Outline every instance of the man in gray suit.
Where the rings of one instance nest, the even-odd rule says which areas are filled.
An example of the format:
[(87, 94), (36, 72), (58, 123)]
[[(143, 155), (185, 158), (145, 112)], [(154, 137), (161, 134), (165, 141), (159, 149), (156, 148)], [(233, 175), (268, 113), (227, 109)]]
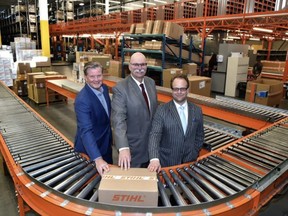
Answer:
[[(112, 110), (111, 116), (114, 135), (114, 139), (116, 147), (119, 151), (118, 165), (122, 168), (128, 169), (131, 167), (147, 167), (149, 163), (148, 150), (148, 145), (149, 131), (150, 133), (152, 119), (157, 107), (157, 97), (156, 86), (154, 80), (145, 76), (147, 68), (146, 57), (141, 53), (137, 52), (132, 55), (129, 65), (129, 69), (131, 74), (121, 81), (112, 89), (113, 93), (111, 106)], [(142, 83), (145, 86), (141, 86)]]
[[(193, 161), (196, 160), (202, 147), (204, 139), (203, 117), (201, 108), (191, 102), (187, 101), (187, 97), (189, 89), (189, 81), (186, 75), (180, 74), (182, 75), (177, 75), (171, 79), (170, 85), (172, 90), (172, 94), (173, 100), (165, 104), (159, 106), (154, 116), (150, 133), (148, 146), (149, 152), (150, 163), (148, 167), (149, 171), (155, 171), (159, 172), (162, 167), (172, 166)], [(181, 118), (182, 114), (184, 118)]]

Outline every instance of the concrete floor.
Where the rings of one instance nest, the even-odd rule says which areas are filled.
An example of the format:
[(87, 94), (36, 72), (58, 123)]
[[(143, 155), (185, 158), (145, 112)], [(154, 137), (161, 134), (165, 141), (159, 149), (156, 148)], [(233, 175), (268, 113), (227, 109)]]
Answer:
[[(36, 111), (53, 126), (58, 130), (69, 140), (73, 142), (76, 131), (76, 125), (74, 109), (74, 105), (72, 100), (68, 100), (68, 104), (62, 103), (64, 102), (51, 104), (48, 108), (46, 105), (37, 105), (33, 102), (26, 100), (29, 105)], [(2, 167), (0, 173), (0, 216), (17, 216), (18, 215), (17, 199), (15, 195), (14, 185), (12, 180), (10, 176), (5, 176)], [(288, 216), (288, 197), (287, 186), (285, 191), (284, 190), (279, 194), (274, 197), (271, 201), (260, 210), (259, 215), (262, 216)], [(72, 68), (71, 64), (70, 66), (53, 66), (53, 70), (65, 75), (70, 76)], [(286, 100), (281, 103), (280, 108), (288, 109), (288, 103)], [(114, 162), (117, 161), (117, 154), (114, 150)], [(32, 211), (26, 215), (39, 215)]]

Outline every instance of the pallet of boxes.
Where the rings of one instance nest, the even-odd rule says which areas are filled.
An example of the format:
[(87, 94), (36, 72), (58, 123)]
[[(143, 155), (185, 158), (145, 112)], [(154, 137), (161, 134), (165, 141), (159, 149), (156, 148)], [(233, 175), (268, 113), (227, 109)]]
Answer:
[[(38, 104), (43, 104), (47, 102), (46, 97), (46, 80), (51, 79), (66, 79), (67, 77), (63, 75), (61, 75), (57, 72), (53, 71), (47, 71), (45, 72), (40, 72), (28, 73), (27, 75), (28, 95), (29, 99), (33, 101)], [(49, 102), (55, 102), (62, 101), (66, 100), (66, 98), (58, 93), (53, 91), (50, 89), (48, 89), (48, 96)]]

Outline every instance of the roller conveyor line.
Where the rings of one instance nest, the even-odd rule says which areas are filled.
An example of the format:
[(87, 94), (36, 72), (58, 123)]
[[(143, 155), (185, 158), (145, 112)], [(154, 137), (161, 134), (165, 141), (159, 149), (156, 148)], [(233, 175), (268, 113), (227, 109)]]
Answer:
[[(158, 175), (159, 202), (157, 207), (138, 207), (109, 205), (98, 202), (98, 187), (101, 179), (96, 170), (94, 165), (74, 151), (70, 144), (32, 111), (20, 100), (0, 85), (0, 132), (3, 139), (0, 144), (1, 150), (8, 162), (11, 156), (11, 166), (15, 166), (14, 170), (20, 170), (15, 176), (20, 179), (25, 178), (27, 182), (23, 183), (26, 193), (32, 193), (34, 187), (39, 187), (42, 194), (34, 198), (41, 202), (48, 201), (44, 198), (50, 194), (58, 201), (52, 204), (52, 200), (48, 206), (54, 205), (54, 208), (67, 214), (78, 211), (79, 204), (83, 210), (79, 215), (99, 215), (99, 211), (103, 211), (108, 215), (115, 215), (115, 211), (119, 213), (124, 212), (166, 214), (170, 212), (191, 212), (191, 215), (212, 215), (215, 207), (222, 205), (227, 206), (229, 213), (238, 212), (236, 200), (242, 198), (244, 206), (252, 200), (255, 194), (269, 188), (267, 184), (272, 180), (279, 181), (283, 187), (287, 184), (288, 152), (287, 136), (288, 132), (288, 120), (283, 120), (246, 138), (239, 139), (221, 131), (213, 130), (213, 128), (205, 127), (205, 143), (219, 145), (224, 148), (200, 159), (196, 162), (163, 169)], [(47, 207), (47, 215), (52, 214), (53, 209)], [(250, 207), (247, 211), (251, 212)]]
[(286, 110), (278, 109), (261, 105), (257, 104), (230, 98), (226, 97), (216, 96), (216, 99), (208, 97), (204, 97), (199, 95), (194, 95), (193, 93), (193, 101), (198, 104), (201, 104), (207, 106), (213, 107), (217, 107), (220, 109), (224, 109), (229, 111), (247, 116), (249, 116), (253, 118), (260, 119), (269, 122), (276, 122), (287, 117), (288, 115), (288, 111)]

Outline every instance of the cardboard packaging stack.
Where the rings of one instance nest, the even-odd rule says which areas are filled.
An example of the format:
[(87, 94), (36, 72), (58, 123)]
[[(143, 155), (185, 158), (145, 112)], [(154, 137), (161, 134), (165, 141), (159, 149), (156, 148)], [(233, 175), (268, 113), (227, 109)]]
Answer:
[(13, 60), (13, 56), (11, 52), (7, 50), (0, 50), (0, 80), (6, 84), (8, 86), (13, 86), (13, 65), (14, 67)]
[(158, 198), (157, 177), (155, 172), (151, 172), (144, 168), (131, 168), (128, 170), (123, 170), (117, 167), (111, 167), (110, 171), (102, 176), (99, 188), (99, 202), (116, 205), (137, 206), (145, 206), (154, 207), (158, 206)]
[[(248, 81), (246, 89), (245, 100), (248, 101), (253, 102), (264, 105), (271, 106), (278, 106), (280, 103), (283, 96), (282, 97), (283, 91), (283, 83), (282, 81), (267, 79), (258, 79), (254, 81)], [(254, 101), (250, 101), (251, 94), (254, 94)], [(252, 85), (255, 85), (255, 92), (252, 92)]]
[(18, 63), (17, 70), (17, 76), (15, 80), (13, 80), (13, 88), (15, 93), (19, 96), (26, 96), (28, 95), (27, 80), (27, 73), (30, 73), (31, 71), (30, 64), (28, 63)]
[[(46, 80), (49, 79), (66, 79), (67, 77), (63, 75), (61, 75), (57, 72), (52, 71), (52, 72), (37, 73), (33, 73), (28, 75), (29, 85), (29, 93), (28, 97), (36, 103), (39, 104), (48, 102), (46, 100)], [(64, 97), (49, 89), (48, 88), (49, 93), (48, 91), (49, 101), (51, 102), (63, 100), (66, 98)]]

